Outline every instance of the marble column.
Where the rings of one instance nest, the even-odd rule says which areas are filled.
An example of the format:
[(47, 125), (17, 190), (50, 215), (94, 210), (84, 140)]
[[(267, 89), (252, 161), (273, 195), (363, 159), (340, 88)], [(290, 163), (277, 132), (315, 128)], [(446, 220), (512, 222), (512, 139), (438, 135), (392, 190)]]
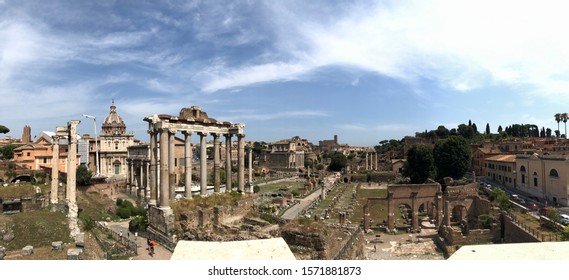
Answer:
[(145, 200), (147, 203), (150, 199), (151, 195), (150, 187), (151, 181), (150, 167), (150, 164), (148, 160), (144, 161), (144, 162), (146, 170), (146, 176), (145, 195)]
[(134, 183), (134, 161), (133, 163), (132, 159), (128, 159), (127, 162), (129, 174), (128, 179), (129, 177), (129, 193), (132, 194), (132, 190)]
[(53, 143), (53, 149), (51, 171), (51, 191), (50, 200), (52, 204), (57, 204), (58, 202), (58, 197), (59, 175), (59, 141), (60, 137), (56, 135), (54, 135), (53, 137), (52, 135)]
[(231, 134), (227, 134), (225, 135), (226, 145), (226, 192), (228, 192), (232, 191), (232, 171), (231, 152), (231, 148), (232, 144), (231, 143), (231, 139), (232, 135)]
[(169, 161), (168, 157), (169, 153), (168, 148), (169, 147), (168, 143), (169, 133), (168, 128), (162, 128), (160, 131), (160, 145), (159, 149), (160, 153), (160, 184), (159, 207), (162, 208), (169, 208)]
[(415, 230), (419, 229), (419, 212), (418, 214), (419, 206), (420, 206), (417, 200), (417, 197), (418, 193), (416, 192), (412, 192), (412, 229)]
[(214, 146), (213, 151), (214, 149), (214, 170), (213, 168), (214, 176), (214, 192), (219, 194), (220, 190), (220, 167), (221, 163), (220, 162), (219, 141), (219, 134), (215, 133), (212, 133)]
[(244, 157), (245, 159), (244, 150), (244, 139), (242, 139), (246, 136), (243, 134), (238, 134), (238, 185), (238, 189), (239, 193), (244, 191)]
[(376, 171), (379, 170), (378, 162), (379, 164), (378, 155), (376, 152), (375, 157), (375, 169)]
[(388, 208), (387, 206), (388, 212), (388, 221), (387, 219), (388, 224), (388, 228), (390, 231), (394, 229), (395, 227), (395, 219), (394, 217), (395, 207), (393, 199), (394, 192), (388, 192), (387, 201), (388, 199)]
[(78, 120), (73, 120), (68, 122), (68, 137), (69, 141), (68, 152), (68, 162), (67, 185), (67, 195), (66, 197), (71, 205), (76, 203), (76, 179), (77, 157), (77, 125), (81, 122)]
[(253, 161), (252, 152), (253, 150), (251, 146), (250, 145), (248, 152), (248, 161), (249, 159), (248, 166), (248, 178), (249, 192), (252, 193), (253, 193), (253, 186), (252, 175), (253, 169), (252, 165)]
[(200, 194), (204, 197), (207, 193), (207, 154), (206, 141), (207, 133), (205, 133), (199, 132), (200, 138)]
[[(144, 165), (142, 160), (140, 160), (140, 169), (139, 182), (136, 189), (136, 193), (137, 197), (144, 199), (144, 194), (143, 190), (144, 186)], [(141, 192), (142, 190), (142, 194)]]
[(149, 149), (150, 163), (150, 179), (149, 184), (150, 192), (149, 205), (153, 206), (157, 206), (157, 186), (158, 186), (157, 182), (158, 178), (157, 163), (157, 158), (156, 131), (152, 129), (149, 129), (148, 132), (150, 135), (150, 145)]
[(191, 136), (192, 132), (184, 132), (185, 138), (185, 147), (184, 151), (185, 163), (185, 197), (187, 198), (191, 198), (192, 196), (191, 190), (192, 180), (192, 157)]
[(168, 141), (169, 149), (168, 147), (169, 172), (168, 176), (169, 180), (169, 196), (170, 200), (175, 198), (176, 175), (176, 167), (175, 144), (175, 137), (176, 131), (174, 130), (170, 130), (169, 133), (169, 143)]
[(365, 170), (368, 170), (368, 154), (369, 153), (365, 152)]

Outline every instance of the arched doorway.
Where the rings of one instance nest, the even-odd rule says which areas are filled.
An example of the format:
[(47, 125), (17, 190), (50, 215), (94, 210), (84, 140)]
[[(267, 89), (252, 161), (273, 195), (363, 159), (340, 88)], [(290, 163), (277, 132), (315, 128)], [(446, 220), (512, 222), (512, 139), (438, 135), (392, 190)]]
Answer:
[(411, 229), (413, 225), (413, 214), (412, 207), (408, 204), (404, 203), (400, 203), (402, 204), (397, 205), (396, 214), (395, 212), (396, 217), (395, 222), (395, 227), (399, 229)]
[(462, 221), (466, 221), (468, 217), (468, 212), (467, 208), (463, 205), (457, 205), (453, 207), (451, 213), (451, 220), (450, 218), (451, 224), (454, 223), (457, 225), (459, 225)]

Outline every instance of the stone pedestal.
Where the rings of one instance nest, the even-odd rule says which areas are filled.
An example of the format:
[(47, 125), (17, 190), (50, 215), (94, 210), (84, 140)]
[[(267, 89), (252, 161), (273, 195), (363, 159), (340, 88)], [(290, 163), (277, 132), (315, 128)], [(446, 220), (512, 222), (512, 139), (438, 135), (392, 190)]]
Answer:
[(61, 251), (63, 248), (63, 242), (61, 241), (55, 241), (57, 242), (52, 242), (51, 247), (52, 245), (52, 250), (55, 251)]
[(33, 246), (27, 245), (29, 246), (25, 246), (22, 250), (21, 254), (24, 256), (28, 256), (32, 254), (33, 254)]
[(83, 250), (79, 248), (74, 248), (72, 249), (68, 249), (67, 254), (67, 259), (70, 260), (81, 260), (82, 258)]
[(175, 236), (173, 235), (174, 227), (174, 216), (173, 211), (170, 207), (165, 208), (155, 207), (154, 206), (149, 208), (148, 215), (149, 226), (148, 227), (149, 237), (157, 241), (162, 245), (173, 252), (177, 241)]

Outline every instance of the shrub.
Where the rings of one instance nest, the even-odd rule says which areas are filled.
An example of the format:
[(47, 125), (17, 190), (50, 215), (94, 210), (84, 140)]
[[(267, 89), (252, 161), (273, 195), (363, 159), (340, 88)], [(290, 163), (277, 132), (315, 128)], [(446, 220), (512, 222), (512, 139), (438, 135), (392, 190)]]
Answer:
[(256, 193), (258, 193), (260, 191), (260, 187), (257, 185), (256, 184), (253, 188), (253, 192)]
[(145, 232), (148, 224), (147, 219), (145, 215), (138, 215), (129, 222), (129, 231), (134, 232)]
[(94, 222), (92, 218), (88, 216), (84, 218), (83, 217), (82, 222), (84, 231), (89, 231), (93, 229), (94, 227)]
[(117, 213), (116, 213), (120, 218), (125, 219), (131, 217), (132, 213), (132, 208), (130, 207), (121, 207), (117, 209)]
[(117, 206), (121, 207), (123, 202), (123, 199), (119, 198), (117, 198), (116, 203)]

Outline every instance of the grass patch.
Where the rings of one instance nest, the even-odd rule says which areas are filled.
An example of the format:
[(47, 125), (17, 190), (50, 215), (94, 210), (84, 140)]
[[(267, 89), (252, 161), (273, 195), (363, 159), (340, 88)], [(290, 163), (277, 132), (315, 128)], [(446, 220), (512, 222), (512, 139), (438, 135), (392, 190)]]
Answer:
[(299, 182), (292, 182), (288, 181), (286, 182), (282, 182), (260, 186), (259, 185), (260, 189), (259, 194), (268, 193), (290, 193), (293, 191), (298, 190), (304, 188), (305, 181)]
[(65, 214), (60, 212), (51, 212), (47, 210), (40, 210), (36, 211), (19, 213), (4, 217), (10, 221), (4, 222), (7, 226), (14, 234), (14, 239), (7, 242), (0, 240), (0, 244), (10, 250), (20, 249), (28, 245), (38, 247), (51, 246), (51, 243), (55, 241), (72, 242), (67, 219)]
[[(34, 186), (28, 182), (23, 182), (17, 185), (10, 184), (5, 187), (0, 184), (0, 198), (9, 199), (15, 198), (19, 198), (23, 196), (28, 196), (36, 194)], [(50, 191), (50, 186), (41, 184), (42, 185), (37, 185), (40, 189), (42, 194), (46, 194)]]
[(116, 214), (116, 206), (115, 202), (110, 199), (102, 197), (99, 193), (93, 192), (78, 192), (77, 202), (79, 209), (79, 219), (82, 220), (90, 219), (96, 221), (106, 220), (108, 218), (114, 220), (118, 218)]
[[(367, 201), (367, 198), (375, 197), (386, 198), (387, 196), (387, 189), (363, 189), (358, 186), (356, 192), (356, 198), (358, 207), (354, 209), (353, 215), (350, 216), (350, 221), (355, 224), (359, 224), (363, 218), (363, 208)], [(382, 222), (383, 220), (387, 220), (387, 203), (383, 204), (379, 203), (372, 206), (370, 210), (370, 218), (376, 223)]]

